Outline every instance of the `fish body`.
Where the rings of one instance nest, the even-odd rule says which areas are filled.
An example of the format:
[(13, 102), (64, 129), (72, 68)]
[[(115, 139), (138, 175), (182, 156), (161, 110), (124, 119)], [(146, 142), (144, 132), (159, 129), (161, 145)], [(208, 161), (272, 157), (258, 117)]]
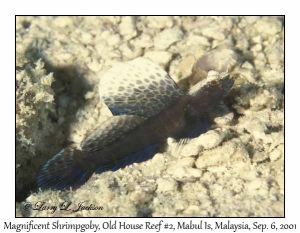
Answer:
[[(122, 159), (126, 155), (152, 145), (160, 142), (164, 140), (168, 137), (173, 134), (178, 130), (184, 125), (185, 118), (185, 114), (184, 107), (186, 101), (183, 100), (178, 103), (175, 103), (163, 110), (159, 113), (147, 119), (140, 125), (128, 132), (120, 139), (116, 140), (110, 144), (97, 151), (90, 152), (88, 156), (84, 159), (90, 161), (86, 163), (90, 166), (93, 160), (93, 166), (98, 167), (117, 160)], [(102, 154), (105, 155), (106, 159), (104, 162)]]
[(233, 79), (227, 74), (218, 79), (204, 80), (192, 87), (189, 92), (185, 93), (179, 89), (175, 82), (159, 66), (144, 58), (139, 58), (112, 68), (102, 79), (100, 85), (100, 91), (101, 101), (107, 105), (114, 115), (91, 132), (81, 143), (81, 150), (68, 148), (61, 151), (45, 164), (38, 178), (38, 186), (42, 188), (66, 189), (70, 187), (77, 188), (87, 181), (94, 172), (100, 173), (106, 170), (114, 170), (132, 163), (146, 160), (154, 155), (157, 145), (169, 137), (184, 137), (189, 138), (199, 136), (203, 131), (204, 122), (202, 117), (221, 101), (233, 85)]

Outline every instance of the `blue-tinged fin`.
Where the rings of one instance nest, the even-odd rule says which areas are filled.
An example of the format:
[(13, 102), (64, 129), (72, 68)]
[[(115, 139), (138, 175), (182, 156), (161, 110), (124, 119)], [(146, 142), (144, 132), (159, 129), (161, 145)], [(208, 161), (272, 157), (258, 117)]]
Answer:
[(71, 186), (74, 190), (79, 187), (83, 184), (90, 178), (94, 171), (87, 169), (82, 163), (82, 157), (86, 156), (86, 152), (79, 150), (68, 148), (62, 150), (52, 158), (43, 166), (42, 170), (38, 176), (37, 181), (38, 187), (44, 189), (48, 189), (48, 188), (60, 190), (69, 189)]
[(192, 128), (187, 134), (185, 137), (190, 139), (195, 138), (208, 131), (210, 127), (209, 122), (203, 119), (197, 119), (194, 123)]
[(152, 158), (155, 155), (157, 147), (157, 144), (152, 144), (154, 145), (149, 146), (138, 151), (132, 153), (119, 160), (115, 161), (112, 163), (99, 167), (96, 171), (98, 174), (108, 170), (114, 171), (121, 168), (125, 168), (124, 167), (133, 163), (139, 163), (147, 160)]
[(169, 105), (181, 98), (184, 94), (170, 76), (160, 66), (145, 58), (138, 58), (132, 61), (124, 63), (119, 63), (113, 66), (109, 71), (105, 73), (100, 82), (99, 90), (101, 101), (105, 103), (114, 115), (134, 115), (148, 118), (156, 114)]
[(189, 105), (184, 109), (185, 113), (185, 119), (181, 128), (174, 134), (175, 135), (170, 136), (176, 140), (185, 139), (190, 139), (195, 138), (208, 131), (210, 127), (210, 125), (208, 119), (204, 116), (199, 115), (198, 112), (191, 106)]
[(192, 139), (197, 137), (206, 132), (209, 130), (210, 126), (207, 120), (203, 118), (196, 118), (192, 119), (188, 119), (186, 122), (185, 126), (182, 131), (178, 132), (177, 133), (177, 134), (172, 136), (176, 141), (177, 139), (177, 144), (173, 152), (175, 156), (179, 154), (183, 147), (185, 145)]
[[(74, 190), (79, 187), (89, 179), (95, 170), (92, 163), (90, 167), (84, 161), (88, 156), (89, 152), (99, 150), (110, 143), (121, 138), (127, 132), (142, 124), (146, 119), (142, 117), (125, 115), (121, 116), (115, 116), (110, 118), (97, 127), (88, 134), (81, 144), (81, 150), (69, 148), (62, 150), (52, 158), (43, 166), (42, 170), (38, 176), (37, 182), (39, 188), (46, 189), (50, 188), (60, 190), (69, 189), (71, 186)], [(126, 162), (130, 163), (129, 158), (136, 161), (135, 156), (131, 156), (126, 159), (122, 160), (120, 166), (125, 166)], [(150, 149), (145, 149), (145, 156), (150, 153)]]
[(91, 131), (83, 140), (81, 143), (81, 148), (86, 151), (89, 152), (101, 149), (101, 147), (105, 146), (122, 137), (128, 131), (132, 130), (144, 122), (147, 119), (142, 117), (129, 115), (123, 115), (121, 116), (114, 116), (109, 118)]

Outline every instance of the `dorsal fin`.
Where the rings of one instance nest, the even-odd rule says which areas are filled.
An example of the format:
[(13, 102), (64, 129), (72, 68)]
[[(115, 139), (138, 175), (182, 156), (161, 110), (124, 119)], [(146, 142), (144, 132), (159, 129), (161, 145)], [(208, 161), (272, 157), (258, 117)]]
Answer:
[(124, 63), (119, 63), (112, 67), (101, 79), (99, 90), (101, 100), (106, 104), (114, 115), (133, 115), (142, 116), (147, 118), (156, 114), (168, 105), (182, 97), (183, 93), (171, 77), (160, 66), (145, 58), (138, 58), (132, 61)]
[(146, 118), (136, 116), (128, 115), (121, 116), (115, 116), (111, 117), (107, 120), (92, 130), (85, 138), (81, 143), (81, 148), (86, 151), (95, 151), (108, 144), (123, 136), (127, 132), (133, 129), (142, 123)]

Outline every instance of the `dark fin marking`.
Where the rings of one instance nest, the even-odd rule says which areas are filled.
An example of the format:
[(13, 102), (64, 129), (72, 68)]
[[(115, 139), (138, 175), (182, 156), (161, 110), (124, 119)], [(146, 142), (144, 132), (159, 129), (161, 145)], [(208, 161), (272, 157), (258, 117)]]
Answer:
[(82, 185), (90, 178), (93, 173), (93, 171), (86, 168), (82, 163), (82, 157), (86, 156), (86, 152), (74, 149), (66, 148), (68, 149), (64, 149), (57, 154), (44, 165), (39, 175), (38, 176), (37, 181), (38, 187), (44, 189), (42, 190), (52, 188), (50, 189), (63, 190), (68, 189), (72, 186), (72, 189), (76, 189)]
[(208, 131), (210, 127), (210, 125), (207, 120), (199, 118), (197, 118), (192, 120), (191, 120), (187, 123), (182, 131), (176, 135), (173, 136), (173, 138), (177, 140), (177, 144), (174, 151), (173, 150), (174, 155), (179, 155), (184, 145), (186, 145), (191, 139), (195, 138)]
[(185, 138), (190, 139), (195, 138), (209, 130), (210, 126), (209, 120), (207, 116), (199, 115), (199, 113), (191, 106), (189, 105), (184, 109), (185, 113), (185, 118), (181, 126), (178, 131), (175, 132), (171, 137), (178, 141), (179, 140), (183, 138)]
[(160, 66), (145, 58), (138, 58), (132, 61), (124, 63), (119, 63), (113, 66), (102, 78), (100, 82), (99, 90), (101, 101), (105, 103), (114, 115), (133, 115), (142, 116), (147, 118), (153, 116), (172, 103), (181, 98), (184, 94), (170, 76)]
[(191, 138), (195, 138), (208, 131), (210, 127), (209, 123), (205, 120), (201, 119), (197, 119), (192, 130), (187, 134), (186, 138), (193, 139)]
[(101, 149), (104, 146), (122, 137), (126, 132), (130, 131), (144, 122), (146, 118), (136, 116), (128, 115), (124, 115), (122, 116), (115, 116), (111, 117), (107, 120), (95, 128), (85, 137), (81, 143), (81, 148), (86, 151), (89, 152)]
[(97, 169), (95, 173), (97, 173), (98, 174), (108, 170), (115, 171), (121, 168), (123, 168), (133, 163), (139, 163), (147, 160), (151, 158), (155, 155), (156, 152), (157, 144), (152, 144), (154, 145), (149, 146), (138, 151), (132, 153), (119, 160), (109, 164), (102, 166)]

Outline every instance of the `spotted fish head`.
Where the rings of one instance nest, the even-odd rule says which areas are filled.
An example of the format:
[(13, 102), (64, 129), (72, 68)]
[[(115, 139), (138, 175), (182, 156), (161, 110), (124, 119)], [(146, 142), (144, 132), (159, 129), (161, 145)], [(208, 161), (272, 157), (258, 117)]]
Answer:
[(189, 106), (190, 106), (196, 111), (200, 114), (209, 112), (212, 108), (221, 102), (224, 97), (229, 91), (232, 87), (234, 82), (234, 78), (230, 77), (228, 73), (223, 73), (219, 74), (214, 72), (209, 73), (207, 78), (201, 81), (192, 87), (189, 91), (187, 97)]

